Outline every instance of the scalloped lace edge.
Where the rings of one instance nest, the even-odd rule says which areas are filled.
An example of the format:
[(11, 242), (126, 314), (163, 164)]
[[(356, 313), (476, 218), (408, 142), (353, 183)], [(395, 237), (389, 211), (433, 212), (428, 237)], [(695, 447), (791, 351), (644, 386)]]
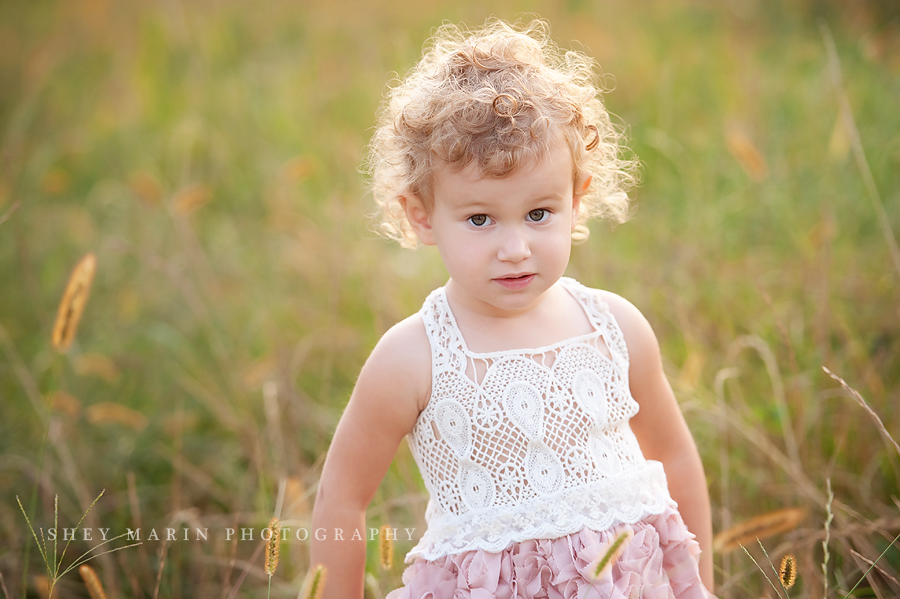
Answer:
[(577, 532), (585, 528), (602, 531), (618, 524), (633, 524), (649, 516), (663, 513), (668, 506), (678, 507), (669, 495), (666, 477), (662, 464), (648, 459), (644, 468), (612, 480), (605, 479), (588, 485), (567, 489), (499, 513), (496, 508), (466, 513), (462, 516), (448, 515), (434, 515), (429, 521), (428, 529), (419, 542), (406, 556), (405, 563), (412, 563), (416, 557), (434, 560), (446, 555), (475, 550), (494, 552), (503, 551), (515, 543), (538, 538), (556, 538)]

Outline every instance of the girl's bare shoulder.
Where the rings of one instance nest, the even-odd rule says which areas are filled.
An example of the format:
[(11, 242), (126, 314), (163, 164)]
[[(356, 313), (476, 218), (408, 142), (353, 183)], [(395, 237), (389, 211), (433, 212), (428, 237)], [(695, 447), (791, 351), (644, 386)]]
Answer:
[(602, 300), (606, 303), (620, 328), (627, 346), (632, 365), (636, 362), (643, 363), (652, 357), (654, 362), (659, 360), (659, 347), (657, 338), (649, 322), (640, 310), (629, 301), (621, 296), (612, 292), (604, 290), (597, 290)]
[(366, 362), (360, 375), (360, 382), (367, 378), (369, 383), (379, 385), (386, 385), (398, 399), (405, 401), (414, 400), (418, 412), (422, 410), (427, 402), (431, 386), (431, 349), (423, 321), (418, 312), (397, 323), (386, 332), (376, 345)]

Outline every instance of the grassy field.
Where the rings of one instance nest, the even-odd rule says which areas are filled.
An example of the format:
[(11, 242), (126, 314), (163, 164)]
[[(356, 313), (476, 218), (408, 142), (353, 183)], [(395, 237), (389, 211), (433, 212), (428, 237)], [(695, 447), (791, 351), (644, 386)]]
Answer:
[[(373, 234), (366, 216), (373, 208), (358, 170), (386, 81), (412, 67), (432, 29), (444, 20), (478, 25), (490, 14), (511, 19), (528, 10), (548, 19), (560, 45), (581, 47), (598, 59), (611, 89), (606, 98), (643, 165), (633, 220), (618, 227), (594, 222), (590, 241), (575, 248), (569, 274), (627, 297), (647, 315), (660, 338), (668, 374), (701, 450), (709, 479), (716, 533), (777, 509), (800, 508), (802, 518), (762, 542), (774, 562), (794, 553), (800, 575), (790, 597), (822, 597), (825, 523), (830, 512), (827, 597), (844, 597), (900, 531), (900, 456), (876, 421), (822, 366), (860, 393), (894, 437), (900, 437), (900, 194), (900, 17), (891, 2), (671, 2), (407, 1), (111, 2), (107, 0), (0, 2), (0, 575), (10, 598), (47, 596), (47, 572), (15, 497), (36, 527), (52, 528), (57, 494), (59, 528), (73, 528), (96, 496), (105, 492), (82, 524), (62, 566), (99, 543), (102, 527), (112, 536), (141, 526), (144, 543), (91, 561), (109, 597), (259, 597), (268, 587), (259, 532), (276, 512), (293, 531), (309, 527), (311, 505), (328, 441), (362, 363), (383, 331), (420, 307), (425, 295), (447, 277), (435, 252), (403, 250)], [(424, 488), (404, 444), (370, 508), (367, 525), (424, 529)], [(65, 355), (50, 346), (54, 319), (72, 268), (89, 251), (97, 256), (96, 276), (74, 344)], [(775, 592), (743, 550), (716, 555), (720, 597), (775, 597)], [(308, 571), (308, 540), (286, 540), (270, 595), (295, 598)], [(900, 550), (892, 548), (854, 591), (857, 596), (897, 597)], [(376, 599), (398, 585), (408, 541), (399, 540), (394, 567), (383, 569), (371, 544), (367, 593)], [(75, 571), (60, 579), (58, 597), (89, 596)], [(768, 567), (754, 536), (772, 533), (772, 524), (759, 521), (742, 542)], [(124, 537), (97, 551), (128, 544)]]

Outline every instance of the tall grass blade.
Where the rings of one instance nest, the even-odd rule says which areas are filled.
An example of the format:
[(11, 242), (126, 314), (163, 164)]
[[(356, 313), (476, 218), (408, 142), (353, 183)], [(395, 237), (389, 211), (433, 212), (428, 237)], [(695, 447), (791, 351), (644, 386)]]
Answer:
[(17, 494), (16, 496), (17, 502), (24, 516), (35, 541), (42, 558), (44, 561), (49, 575), (51, 573), (49, 564), (48, 557), (38, 538), (36, 531), (31, 522)]
[(769, 583), (772, 588), (775, 592), (777, 597), (781, 598), (781, 594), (778, 590), (766, 572), (759, 564), (748, 550), (741, 544), (740, 546), (748, 556), (753, 562)]
[(826, 484), (828, 499), (826, 503), (826, 518), (824, 526), (825, 530), (825, 537), (822, 542), (823, 552), (822, 573), (823, 571), (823, 599), (827, 599), (828, 593), (828, 564), (830, 557), (828, 546), (830, 539), (830, 526), (834, 516), (832, 509), (834, 497), (831, 485), (831, 478), (826, 478)]
[(101, 542), (96, 545), (81, 555), (59, 575), (61, 577), (73, 569), (82, 565), (91, 560), (104, 555), (121, 550), (142, 545), (144, 542), (140, 542), (115, 548), (98, 553), (94, 555), (88, 555), (104, 545), (112, 542), (120, 538), (127, 536), (128, 533), (124, 533), (117, 536)]
[(900, 277), (900, 250), (892, 229), (889, 218), (886, 212), (865, 154), (846, 91), (844, 85), (841, 65), (832, 33), (824, 20), (820, 20), (819, 25), (828, 56), (828, 66), (833, 85), (839, 101), (841, 118), (850, 137), (851, 146), (856, 162), (864, 181), (870, 201), (875, 211), (884, 238), (887, 244), (898, 277)]
[[(105, 493), (105, 489), (103, 489), (97, 497), (93, 501), (81, 517), (75, 527), (76, 531), (94, 506)], [(64, 547), (59, 559), (59, 563), (61, 564), (65, 556), (67, 550), (70, 544), (74, 538), (73, 534), (73, 538), (69, 539), (66, 543)]]
[(866, 579), (868, 575), (879, 561), (882, 559), (887, 552), (900, 538), (900, 534), (898, 534), (885, 549), (882, 553), (870, 566), (857, 582), (847, 593), (844, 598), (845, 599), (851, 596), (854, 590)]
[(757, 541), (770, 566), (771, 567), (776, 579), (778, 579), (781, 586), (785, 593), (785, 597), (789, 598), (788, 592), (783, 581), (779, 571), (774, 565), (764, 546), (758, 538)]

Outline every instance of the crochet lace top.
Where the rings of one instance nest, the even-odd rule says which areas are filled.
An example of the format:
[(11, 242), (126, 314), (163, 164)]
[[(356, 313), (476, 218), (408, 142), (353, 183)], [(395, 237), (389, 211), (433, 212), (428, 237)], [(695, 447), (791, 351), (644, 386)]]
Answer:
[(433, 560), (445, 555), (480, 549), (497, 553), (524, 539), (557, 538), (587, 528), (602, 531), (618, 523), (634, 523), (675, 503), (670, 498), (662, 463), (645, 460), (628, 420), (640, 410), (629, 389), (627, 348), (615, 318), (597, 292), (565, 277), (561, 283), (583, 308), (594, 331), (541, 348), (479, 353), (469, 351), (449, 307), (443, 287), (431, 292), (420, 312), (432, 348), (432, 395), (407, 438), (430, 495), (426, 511), (427, 531), (405, 559), (408, 563), (418, 556)]

